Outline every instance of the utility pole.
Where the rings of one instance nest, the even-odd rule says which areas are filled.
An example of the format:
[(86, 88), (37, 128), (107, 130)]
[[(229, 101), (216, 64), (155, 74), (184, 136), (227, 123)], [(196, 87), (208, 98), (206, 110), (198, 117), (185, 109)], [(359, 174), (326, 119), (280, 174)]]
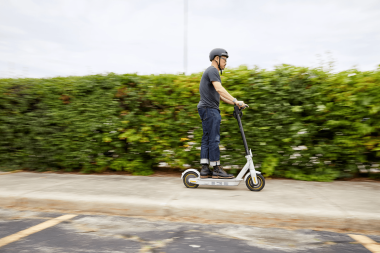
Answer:
[(184, 72), (185, 76), (187, 72), (187, 35), (188, 17), (188, 0), (184, 0)]

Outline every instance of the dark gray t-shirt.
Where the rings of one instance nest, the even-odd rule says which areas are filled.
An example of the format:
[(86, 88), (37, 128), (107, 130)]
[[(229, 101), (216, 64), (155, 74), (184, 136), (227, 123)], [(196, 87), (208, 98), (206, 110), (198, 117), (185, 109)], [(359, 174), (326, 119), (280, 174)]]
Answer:
[(219, 93), (216, 91), (212, 83), (213, 81), (217, 81), (221, 83), (221, 79), (218, 71), (215, 67), (211, 66), (210, 65), (204, 72), (201, 79), (199, 88), (200, 96), (200, 101), (197, 106), (197, 108), (206, 107), (214, 108), (215, 109), (219, 109), (219, 105), (220, 97)]

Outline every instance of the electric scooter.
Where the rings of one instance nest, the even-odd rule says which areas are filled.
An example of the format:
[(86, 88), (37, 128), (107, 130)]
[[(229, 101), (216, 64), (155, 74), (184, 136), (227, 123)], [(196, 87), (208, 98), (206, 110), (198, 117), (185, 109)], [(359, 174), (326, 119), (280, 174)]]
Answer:
[[(196, 188), (200, 185), (223, 186), (238, 186), (242, 182), (244, 176), (244, 181), (248, 189), (252, 191), (260, 191), (264, 188), (265, 184), (265, 180), (261, 173), (255, 169), (252, 159), (252, 152), (248, 148), (247, 142), (245, 136), (241, 120), (243, 115), (242, 110), (249, 106), (245, 105), (242, 109), (235, 105), (234, 108), (233, 116), (237, 119), (244, 145), (247, 162), (236, 178), (230, 179), (223, 179), (201, 178), (198, 170), (194, 169), (188, 169), (182, 173), (181, 179), (183, 179), (184, 185), (188, 188)], [(247, 170), (249, 172), (246, 174)]]

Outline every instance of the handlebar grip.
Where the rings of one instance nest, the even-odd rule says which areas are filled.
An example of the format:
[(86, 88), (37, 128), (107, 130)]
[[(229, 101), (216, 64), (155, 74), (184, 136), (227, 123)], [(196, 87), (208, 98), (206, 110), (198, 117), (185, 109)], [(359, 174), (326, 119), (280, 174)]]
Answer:
[(246, 104), (245, 103), (244, 107), (239, 107), (240, 103), (239, 105), (235, 105), (235, 109), (236, 108), (240, 111), (243, 109), (248, 108), (246, 107), (250, 107)]

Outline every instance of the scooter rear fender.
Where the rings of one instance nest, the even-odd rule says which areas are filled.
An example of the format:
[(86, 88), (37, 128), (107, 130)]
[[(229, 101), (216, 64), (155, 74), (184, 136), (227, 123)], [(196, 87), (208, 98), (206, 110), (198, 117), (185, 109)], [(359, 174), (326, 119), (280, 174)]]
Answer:
[(184, 175), (188, 172), (195, 172), (198, 176), (200, 179), (200, 174), (198, 170), (194, 169), (188, 169), (186, 170), (182, 173), (181, 178), (182, 179)]

